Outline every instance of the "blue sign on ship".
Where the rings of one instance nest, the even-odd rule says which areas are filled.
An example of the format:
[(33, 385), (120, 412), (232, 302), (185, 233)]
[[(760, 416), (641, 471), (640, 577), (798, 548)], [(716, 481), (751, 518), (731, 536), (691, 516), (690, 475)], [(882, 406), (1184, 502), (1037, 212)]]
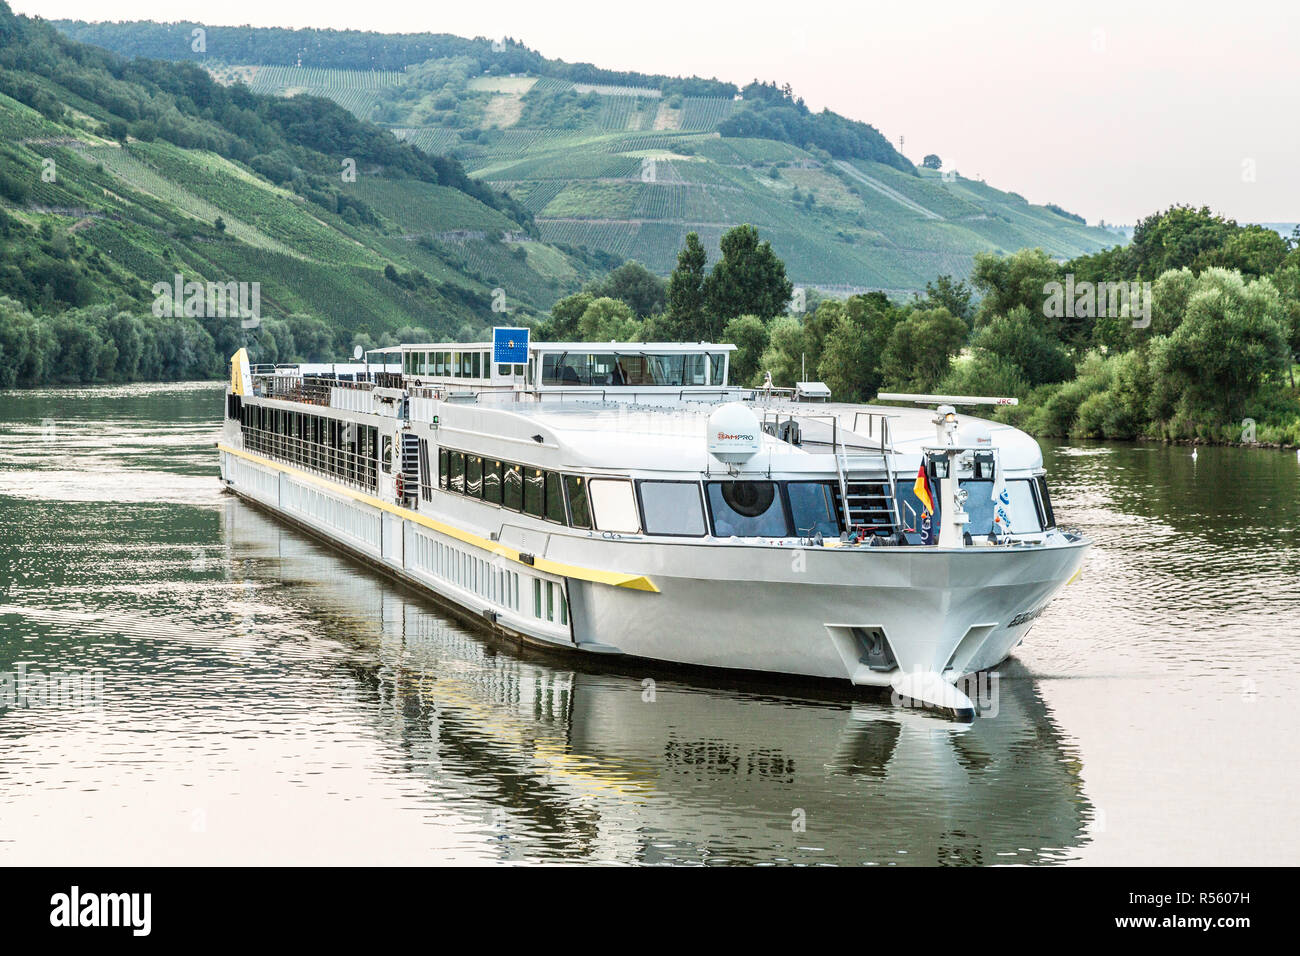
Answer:
[(493, 331), (493, 364), (527, 364), (531, 330), (526, 328), (495, 327)]

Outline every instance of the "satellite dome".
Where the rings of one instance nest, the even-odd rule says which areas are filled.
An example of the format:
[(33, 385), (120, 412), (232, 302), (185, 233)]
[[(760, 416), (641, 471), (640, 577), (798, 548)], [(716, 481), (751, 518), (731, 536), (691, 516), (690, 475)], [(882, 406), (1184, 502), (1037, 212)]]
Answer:
[(708, 452), (720, 461), (727, 464), (742, 464), (757, 454), (761, 447), (762, 433), (759, 421), (750, 408), (740, 403), (728, 403), (715, 410), (708, 419)]

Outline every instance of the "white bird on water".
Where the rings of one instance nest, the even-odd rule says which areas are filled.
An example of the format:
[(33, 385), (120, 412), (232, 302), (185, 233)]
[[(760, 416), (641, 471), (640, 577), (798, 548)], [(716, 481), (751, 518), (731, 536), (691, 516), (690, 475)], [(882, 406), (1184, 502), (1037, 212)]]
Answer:
[(1191, 457), (1194, 463), (1198, 457), (1198, 449), (1194, 447)]

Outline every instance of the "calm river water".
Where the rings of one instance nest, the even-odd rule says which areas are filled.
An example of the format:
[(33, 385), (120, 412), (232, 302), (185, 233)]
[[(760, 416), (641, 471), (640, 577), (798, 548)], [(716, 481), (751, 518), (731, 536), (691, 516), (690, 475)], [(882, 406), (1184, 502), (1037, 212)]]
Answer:
[(449, 621), (434, 604), (218, 491), (213, 445), (223, 404), (220, 385), (200, 384), (0, 393), (0, 669), (13, 699), (0, 713), (0, 864), (574, 862), (713, 864), (1300, 863), (1300, 752), (1294, 718), (1300, 683), (1300, 464), (1293, 453), (1172, 447), (1044, 444), (1059, 522), (1097, 540), (1082, 577), (1053, 604), (996, 679), (996, 713), (965, 726), (891, 707), (887, 700), (820, 699), (806, 691), (741, 688), (659, 678), (648, 702), (640, 676), (514, 652)]

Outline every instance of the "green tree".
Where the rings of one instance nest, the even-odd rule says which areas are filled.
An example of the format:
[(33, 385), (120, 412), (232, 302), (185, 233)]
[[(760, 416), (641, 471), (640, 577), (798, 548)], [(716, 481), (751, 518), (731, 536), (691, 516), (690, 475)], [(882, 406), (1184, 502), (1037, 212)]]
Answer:
[(678, 254), (677, 265), (669, 277), (667, 292), (667, 327), (674, 337), (682, 340), (697, 341), (705, 338), (707, 326), (705, 314), (706, 303), (705, 286), (707, 256), (696, 232), (689, 232), (686, 237), (684, 247)]
[(1238, 271), (1245, 277), (1257, 278), (1270, 275), (1279, 269), (1287, 258), (1290, 248), (1287, 240), (1274, 230), (1260, 225), (1249, 225), (1230, 235), (1222, 245), (1214, 250), (1210, 250), (1198, 257), (1198, 264), (1215, 266)]
[(933, 281), (926, 284), (926, 295), (919, 303), (920, 307), (927, 309), (942, 308), (969, 325), (974, 315), (974, 309), (972, 304), (973, 290), (964, 280), (958, 280), (947, 274), (941, 274)]
[(1239, 274), (1211, 267), (1201, 275), (1187, 305), (1186, 316), (1173, 333), (1152, 343), (1151, 367), (1154, 386), (1151, 407), (1153, 417), (1166, 419), (1172, 416), (1198, 421), (1208, 416), (1216, 427), (1235, 423), (1266, 380), (1283, 372), (1291, 355), (1286, 339), (1285, 314), (1277, 289), (1266, 279), (1245, 282)]
[(578, 339), (579, 322), (589, 305), (597, 298), (589, 292), (583, 291), (559, 300), (552, 306), (550, 324), (546, 337), (553, 341), (574, 341)]
[(940, 170), (942, 166), (941, 158), (936, 154), (928, 154), (923, 158), (922, 165), (923, 168), (934, 170)]
[(1133, 316), (1099, 316), (1095, 321), (1093, 334), (1095, 342), (1111, 351), (1120, 351), (1143, 346), (1157, 336), (1170, 334), (1183, 319), (1188, 301), (1196, 283), (1196, 278), (1189, 268), (1165, 271), (1152, 285), (1151, 324), (1145, 328), (1133, 328)]
[(584, 291), (590, 292), (595, 298), (607, 297), (621, 300), (641, 319), (663, 311), (667, 301), (667, 283), (638, 262), (629, 260), (601, 280), (590, 283)]
[(1300, 353), (1300, 262), (1294, 265), (1288, 265), (1278, 271), (1272, 278), (1274, 286), (1278, 289), (1285, 317), (1285, 329), (1291, 356), (1288, 371), (1291, 388), (1295, 387), (1293, 367)]
[(823, 342), (817, 369), (818, 378), (828, 386), (837, 401), (867, 401), (876, 394), (882, 382), (881, 365), (882, 357), (894, 328), (902, 318), (902, 313), (881, 293), (851, 296), (844, 302), (842, 311), (835, 319)]
[(769, 330), (762, 320), (755, 316), (739, 316), (728, 321), (723, 330), (722, 341), (738, 346), (730, 356), (729, 379), (731, 383), (741, 385), (757, 384), (760, 377), (760, 360), (769, 344)]
[(739, 315), (753, 314), (765, 320), (784, 314), (793, 294), (793, 285), (786, 275), (785, 267), (766, 240), (760, 242), (757, 229), (746, 223), (728, 230), (720, 240), (721, 257), (712, 269), (704, 283), (704, 291), (707, 307), (709, 339), (719, 334), (725, 321)]
[(1048, 328), (1042, 315), (1033, 313), (1025, 306), (1018, 305), (1005, 316), (996, 316), (974, 334), (971, 343), (973, 348), (999, 358), (1018, 368), (1023, 379), (1031, 386), (1064, 381), (1072, 375), (1074, 366), (1069, 354)]
[(1045, 289), (1048, 283), (1061, 281), (1061, 268), (1041, 249), (1023, 249), (1009, 256), (1000, 256), (989, 253), (976, 253), (971, 280), (982, 296), (974, 326), (980, 328), (997, 316), (1005, 315), (1020, 306), (1041, 317), (1047, 296)]
[(948, 373), (952, 358), (962, 349), (969, 331), (963, 321), (942, 308), (913, 311), (893, 328), (882, 355), (881, 371), (885, 385), (892, 390), (922, 392), (930, 391)]
[(1130, 250), (1136, 273), (1139, 278), (1150, 280), (1169, 270), (1187, 267), (1198, 273), (1209, 263), (1203, 257), (1219, 249), (1238, 228), (1235, 222), (1213, 213), (1206, 206), (1198, 209), (1183, 204), (1144, 218), (1135, 228)]
[(625, 303), (619, 300), (607, 297), (593, 299), (587, 307), (578, 323), (578, 340), (590, 342), (629, 341), (635, 340), (638, 327), (638, 322), (631, 308)]
[(790, 388), (799, 379), (808, 343), (806, 331), (800, 319), (790, 316), (782, 316), (773, 320), (768, 327), (768, 343), (761, 356), (756, 374), (751, 381), (760, 385), (766, 372), (771, 372), (774, 386)]

